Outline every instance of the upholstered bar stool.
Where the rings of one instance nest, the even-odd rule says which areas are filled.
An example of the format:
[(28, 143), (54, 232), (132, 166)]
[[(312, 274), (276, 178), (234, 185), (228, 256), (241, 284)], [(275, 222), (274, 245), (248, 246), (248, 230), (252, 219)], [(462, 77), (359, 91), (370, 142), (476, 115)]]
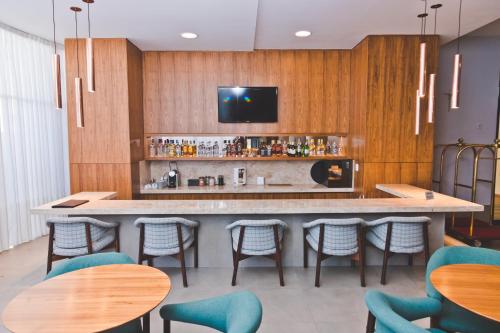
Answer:
[(180, 261), (184, 288), (188, 286), (185, 262), (185, 251), (191, 247), (194, 249), (194, 267), (198, 268), (198, 230), (199, 222), (178, 217), (156, 218), (147, 218), (143, 217), (137, 219), (134, 223), (135, 226), (140, 228), (140, 241), (139, 248), (138, 263), (142, 264), (145, 259), (149, 266), (153, 266), (153, 259), (162, 256), (172, 256)]
[(47, 273), (51, 271), (53, 261), (95, 253), (112, 247), (116, 252), (120, 252), (119, 237), (119, 224), (115, 222), (106, 222), (88, 217), (62, 217), (58, 218), (49, 218), (46, 223), (49, 228), (49, 242), (47, 266)]
[(321, 263), (324, 260), (332, 256), (351, 256), (358, 255), (360, 270), (360, 280), (361, 286), (365, 287), (365, 268), (364, 247), (363, 226), (364, 220), (360, 218), (351, 218), (347, 219), (319, 219), (303, 224), (304, 267), (308, 268), (308, 251), (309, 247), (317, 252), (315, 286), (319, 287)]
[(225, 228), (231, 231), (233, 260), (233, 267), (232, 286), (236, 286), (236, 279), (239, 261), (243, 260), (252, 256), (264, 256), (274, 260), (278, 269), (279, 275), (280, 285), (284, 286), (283, 270), (282, 265), (282, 255), (283, 239), (284, 229), (288, 226), (284, 221), (274, 219), (268, 220), (240, 220), (232, 223)]
[(386, 282), (386, 275), (388, 260), (391, 255), (395, 253), (409, 254), (408, 263), (411, 266), (413, 262), (413, 254), (424, 252), (425, 260), (426, 264), (429, 258), (429, 248), (428, 225), (432, 219), (424, 216), (418, 217), (387, 217), (371, 221), (367, 221), (365, 224), (368, 228), (366, 234), (367, 241), (380, 250), (384, 251), (383, 265), (382, 269), (381, 282), (384, 286)]

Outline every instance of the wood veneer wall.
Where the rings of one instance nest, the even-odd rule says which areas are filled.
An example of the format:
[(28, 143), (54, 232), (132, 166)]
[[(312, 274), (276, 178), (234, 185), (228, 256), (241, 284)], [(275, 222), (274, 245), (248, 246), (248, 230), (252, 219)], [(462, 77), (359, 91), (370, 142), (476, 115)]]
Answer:
[[(427, 123), (427, 95), (422, 101), (420, 135), (415, 135), (415, 125), (416, 91), (418, 87), (419, 45), (421, 40), (419, 36), (368, 36), (352, 50), (351, 61), (351, 103), (349, 136), (350, 140), (350, 151), (360, 163), (361, 170), (357, 179), (357, 189), (369, 196), (380, 196), (380, 192), (375, 190), (375, 183), (405, 183), (412, 184), (425, 188), (431, 188), (434, 125)], [(427, 73), (436, 73), (439, 56), (439, 36), (425, 36), (428, 52)]]
[[(221, 133), (251, 134), (280, 133), (337, 133), (346, 134), (349, 130), (350, 50), (260, 50), (252, 52), (143, 52), (144, 84), (144, 133), (208, 134)], [(278, 122), (271, 124), (220, 124), (217, 120), (217, 86), (278, 86)]]
[(74, 78), (77, 74), (76, 39), (67, 39), (65, 43), (67, 99), (71, 192), (90, 191), (117, 191), (120, 199), (132, 198), (133, 186), (138, 186), (138, 161), (143, 160), (143, 153), (142, 54), (139, 49), (125, 39), (94, 39), (95, 93), (87, 92), (85, 39), (78, 39), (79, 72), (83, 82), (84, 128), (76, 128), (75, 108)]

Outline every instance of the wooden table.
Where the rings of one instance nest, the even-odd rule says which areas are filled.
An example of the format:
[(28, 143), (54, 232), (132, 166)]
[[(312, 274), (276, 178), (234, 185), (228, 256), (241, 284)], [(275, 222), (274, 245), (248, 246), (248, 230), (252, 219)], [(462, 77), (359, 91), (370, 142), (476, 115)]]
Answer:
[(160, 270), (149, 266), (120, 264), (93, 267), (79, 270), (57, 276), (32, 287), (22, 292), (11, 301), (4, 310), (2, 318), (4, 325), (13, 332), (94, 332), (110, 329), (144, 316), (144, 329), (149, 331), (149, 312), (161, 303), (168, 294), (171, 286), (169, 277)]
[(473, 264), (455, 264), (443, 266), (433, 271), (430, 276), (430, 280), (434, 287), (445, 297), (451, 301), (470, 311), (487, 318), (500, 322), (500, 284), (500, 266)]

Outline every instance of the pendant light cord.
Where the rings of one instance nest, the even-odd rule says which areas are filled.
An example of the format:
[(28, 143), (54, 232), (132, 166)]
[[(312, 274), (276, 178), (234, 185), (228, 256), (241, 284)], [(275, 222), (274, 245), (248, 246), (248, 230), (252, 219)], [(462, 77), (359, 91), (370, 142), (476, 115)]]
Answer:
[(434, 28), (434, 35), (436, 35), (437, 29), (437, 8), (435, 9), (435, 13)]
[(457, 53), (460, 53), (460, 43), (461, 25), (461, 20), (462, 4), (462, 0), (460, 0), (459, 5), (458, 25), (457, 42)]
[(77, 13), (75, 10), (75, 33), (76, 45), (77, 53), (76, 51), (77, 67), (77, 74), (79, 78), (79, 53), (78, 30)]
[(87, 3), (87, 7), (88, 19), (88, 38), (91, 38), (91, 31), (90, 14), (90, 3)]
[[(424, 21), (423, 32), (424, 36), (426, 33), (426, 22), (427, 16), (428, 15), (424, 16), (423, 21)], [(427, 0), (425, 0), (424, 3), (424, 14), (427, 14)]]
[(55, 15), (55, 3), (54, 5), (55, 0), (52, 0), (52, 12), (53, 30), (53, 38), (54, 50), (54, 54), (57, 54), (56, 39), (56, 32)]

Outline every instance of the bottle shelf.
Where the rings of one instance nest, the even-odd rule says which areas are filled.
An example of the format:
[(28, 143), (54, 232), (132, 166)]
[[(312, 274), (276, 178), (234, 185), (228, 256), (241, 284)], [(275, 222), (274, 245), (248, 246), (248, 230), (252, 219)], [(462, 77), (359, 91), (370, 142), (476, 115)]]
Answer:
[(144, 160), (151, 161), (309, 161), (332, 160), (345, 160), (352, 159), (346, 156), (326, 155), (321, 156), (297, 157), (282, 156), (262, 157), (243, 157), (245, 156), (237, 157), (230, 156), (220, 157), (197, 157), (193, 156), (169, 157), (148, 157)]

